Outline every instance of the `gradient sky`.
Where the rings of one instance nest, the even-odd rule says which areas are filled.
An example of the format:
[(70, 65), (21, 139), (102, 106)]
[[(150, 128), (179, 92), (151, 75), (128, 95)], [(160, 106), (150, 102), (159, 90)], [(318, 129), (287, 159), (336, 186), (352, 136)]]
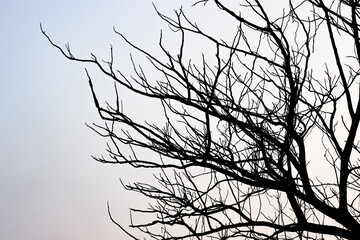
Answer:
[[(125, 191), (119, 181), (119, 177), (126, 183), (150, 173), (139, 172), (125, 166), (104, 165), (92, 160), (90, 155), (98, 156), (105, 153), (106, 142), (84, 125), (91, 122), (101, 123), (93, 103), (84, 69), (87, 65), (69, 61), (50, 45), (40, 31), (39, 22), (54, 42), (62, 46), (69, 42), (75, 56), (86, 58), (92, 52), (101, 59), (109, 58), (109, 44), (114, 44), (117, 60), (122, 70), (129, 68), (129, 53), (133, 52), (112, 31), (113, 26), (137, 44), (151, 51), (156, 51), (160, 29), (168, 31), (153, 9), (152, 2), (165, 14), (170, 14), (186, 1), (176, 0), (167, 1), (161, 0), (85, 0), (0, 0), (0, 77), (0, 204), (0, 239), (13, 240), (35, 239), (40, 240), (59, 240), (70, 239), (103, 240), (128, 239), (110, 220), (107, 213), (106, 202), (109, 201), (115, 219), (125, 225), (129, 222), (129, 206), (146, 206), (146, 198)], [(125, 107), (134, 113), (151, 114), (152, 109), (147, 106), (144, 109), (139, 101), (124, 92)], [(106, 94), (109, 89), (101, 84), (101, 76), (93, 68), (89, 67), (92, 76), (96, 79), (95, 86), (98, 91)], [(214, 16), (207, 18), (211, 27), (221, 23)], [(327, 49), (322, 44), (317, 49), (326, 55)], [(198, 12), (193, 18), (204, 16)], [(316, 154), (316, 143), (311, 154)], [(170, 35), (166, 35), (168, 42), (172, 40)]]
[[(90, 123), (95, 122), (100, 123), (90, 93), (83, 65), (66, 60), (59, 52), (50, 45), (40, 31), (39, 22), (55, 42), (62, 46), (69, 42), (75, 54), (79, 56), (88, 57), (92, 51), (104, 58), (108, 56), (109, 45), (118, 39), (112, 30), (113, 26), (148, 49), (157, 42), (161, 22), (154, 11), (150, 0), (104, 0), (100, 1), (78, 0), (56, 0), (52, 1), (32, 0), (0, 0), (0, 48), (1, 52), (0, 67), (1, 72), (0, 85), (0, 131), (0, 239), (15, 240), (33, 239), (41, 240), (85, 239), (89, 240), (108, 239), (127, 239), (115, 225), (111, 223), (107, 215), (106, 202), (109, 201), (115, 218), (124, 224), (129, 222), (128, 206), (144, 204), (133, 195), (124, 190), (119, 182), (119, 176), (126, 182), (131, 181), (134, 174), (132, 168), (103, 165), (91, 159), (90, 154), (98, 155), (104, 153), (105, 141), (85, 126), (85, 122)], [(171, 12), (173, 8), (177, 8), (179, 1), (155, 1), (160, 10)], [(129, 48), (123, 47), (124, 57), (128, 59)]]

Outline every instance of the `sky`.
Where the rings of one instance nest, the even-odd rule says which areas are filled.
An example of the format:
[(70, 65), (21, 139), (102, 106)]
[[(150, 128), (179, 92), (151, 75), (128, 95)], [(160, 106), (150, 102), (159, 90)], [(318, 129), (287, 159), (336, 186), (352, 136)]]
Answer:
[[(50, 1), (34, 0), (0, 0), (0, 68), (1, 72), (0, 85), (0, 132), (0, 239), (15, 240), (33, 239), (42, 240), (85, 239), (89, 240), (102, 239), (111, 240), (128, 238), (109, 220), (106, 204), (109, 200), (114, 218), (124, 225), (129, 223), (129, 206), (143, 205), (144, 198), (138, 198), (122, 188), (119, 178), (129, 183), (135, 175), (133, 168), (105, 165), (92, 160), (91, 155), (97, 156), (105, 152), (105, 141), (86, 127), (85, 123), (101, 123), (93, 103), (84, 69), (86, 65), (68, 61), (51, 45), (41, 33), (39, 26), (40, 22), (47, 34), (58, 44), (62, 46), (69, 42), (74, 53), (81, 57), (89, 57), (91, 52), (107, 58), (110, 44), (119, 41), (112, 29), (114, 27), (146, 48), (153, 46), (157, 42), (162, 25), (154, 10), (150, 0), (105, 0), (101, 1), (83, 0), (54, 0)], [(160, 10), (170, 12), (179, 5), (179, 1), (155, 1)], [(123, 53), (120, 57), (128, 60), (129, 49), (122, 43), (118, 49)], [(129, 102), (134, 106), (138, 106), (135, 100)]]
[[(91, 240), (100, 239), (105, 240), (128, 239), (115, 224), (110, 221), (107, 211), (107, 202), (109, 202), (113, 216), (120, 223), (126, 226), (129, 222), (129, 207), (137, 207), (146, 206), (146, 199), (123, 189), (120, 183), (119, 177), (126, 183), (135, 180), (147, 179), (151, 173), (138, 171), (126, 166), (105, 165), (93, 160), (90, 155), (98, 156), (105, 153), (106, 141), (89, 129), (84, 123), (101, 123), (93, 102), (84, 68), (88, 68), (95, 81), (95, 89), (105, 95), (113, 95), (113, 91), (101, 82), (108, 82), (92, 66), (67, 60), (58, 50), (51, 46), (40, 30), (40, 24), (55, 43), (61, 46), (69, 43), (74, 55), (83, 58), (89, 57), (92, 52), (101, 59), (108, 59), (110, 44), (114, 46), (118, 66), (126, 72), (130, 67), (129, 53), (133, 52), (113, 31), (113, 26), (135, 43), (152, 52), (156, 50), (161, 28), (170, 44), (173, 39), (166, 26), (157, 16), (152, 4), (153, 1), (161, 13), (170, 14), (184, 2), (180, 0), (163, 1), (139, 0), (61, 0), (0, 0), (0, 92), (0, 239), (15, 240), (33, 239), (40, 240), (86, 239)], [(135, 115), (149, 116), (154, 110), (125, 92), (121, 92), (125, 108)], [(208, 26), (224, 28), (215, 15), (207, 19)], [(193, 18), (203, 17), (205, 13), (198, 12)], [(193, 42), (198, 47), (205, 47)]]

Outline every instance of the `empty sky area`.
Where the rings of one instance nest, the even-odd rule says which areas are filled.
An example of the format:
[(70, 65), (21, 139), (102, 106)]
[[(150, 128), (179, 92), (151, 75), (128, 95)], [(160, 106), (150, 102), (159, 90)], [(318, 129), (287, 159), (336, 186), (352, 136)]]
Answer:
[[(63, 47), (68, 42), (78, 56), (89, 57), (92, 51), (102, 57), (108, 57), (110, 44), (119, 41), (113, 31), (114, 27), (147, 48), (157, 43), (162, 25), (153, 8), (152, 1), (142, 0), (131, 1), (121, 0), (88, 1), (78, 0), (52, 1), (30, 0), (0, 0), (0, 47), (1, 51), (0, 106), (0, 239), (15, 240), (33, 239), (40, 240), (86, 239), (91, 240), (103, 239), (110, 240), (128, 238), (109, 220), (106, 204), (109, 200), (114, 217), (123, 224), (129, 224), (129, 214), (128, 209), (130, 205), (144, 205), (136, 196), (125, 191), (119, 182), (119, 178), (129, 183), (135, 175), (133, 168), (103, 165), (91, 159), (91, 155), (99, 155), (105, 152), (106, 142), (84, 125), (93, 122), (101, 123), (93, 103), (84, 69), (85, 65), (68, 61), (53, 47), (47, 41), (41, 33), (39, 23), (55, 42)], [(160, 10), (170, 12), (179, 6), (178, 1), (165, 2), (155, 1)], [(121, 50), (128, 62), (129, 47)], [(131, 101), (129, 107), (139, 107), (136, 101)]]

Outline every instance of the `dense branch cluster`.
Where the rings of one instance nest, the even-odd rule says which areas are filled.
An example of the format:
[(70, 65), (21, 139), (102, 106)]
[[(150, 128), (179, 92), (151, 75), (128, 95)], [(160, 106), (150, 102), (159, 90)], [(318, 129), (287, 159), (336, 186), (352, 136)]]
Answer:
[[(115, 81), (116, 104), (103, 105), (99, 100), (88, 73), (89, 81), (96, 107), (105, 124), (92, 126), (99, 134), (109, 139), (108, 158), (95, 158), (104, 163), (129, 164), (133, 166), (159, 170), (156, 186), (145, 183), (135, 183), (123, 186), (132, 191), (138, 192), (156, 201), (147, 209), (138, 209), (133, 211), (153, 216), (153, 221), (142, 223), (132, 222), (130, 227), (142, 231), (151, 239), (325, 239), (330, 236), (339, 239), (357, 239), (360, 235), (360, 154), (359, 135), (360, 109), (359, 72), (360, 40), (359, 36), (360, 2), (353, 0), (331, 1), (319, 0), (279, 1), (280, 15), (274, 17), (270, 2), (251, 0), (236, 1), (232, 7), (226, 5), (228, 1), (210, 0), (195, 1), (193, 7), (204, 11), (211, 5), (235, 22), (237, 31), (232, 34), (231, 41), (225, 40), (217, 33), (206, 32), (180, 9), (171, 17), (157, 13), (181, 39), (177, 54), (172, 53), (164, 47), (162, 36), (158, 45), (166, 59), (161, 59), (135, 45), (119, 32), (114, 31), (128, 44), (148, 58), (150, 64), (158, 73), (155, 77), (146, 74), (142, 67), (138, 67), (132, 57), (134, 76), (128, 76), (115, 69), (113, 51), (108, 62), (99, 61), (94, 55), (89, 59), (76, 58), (69, 50), (55, 45), (47, 35), (49, 41), (71, 60), (93, 63), (106, 75)], [(156, 99), (162, 108), (165, 124), (161, 126), (130, 117), (122, 108), (118, 92), (125, 88), (145, 98)], [(189, 36), (197, 36), (213, 47), (202, 53), (197, 52), (187, 40)], [(148, 159), (137, 153), (146, 150), (157, 153)], [(326, 48), (326, 56), (319, 56), (317, 48)], [(121, 226), (133, 239), (138, 239), (134, 233)], [(200, 62), (191, 62), (194, 55), (202, 57)], [(309, 151), (316, 144), (319, 154)], [(318, 163), (323, 164), (322, 169), (312, 169)], [(126, 146), (130, 149), (131, 154), (123, 150)]]

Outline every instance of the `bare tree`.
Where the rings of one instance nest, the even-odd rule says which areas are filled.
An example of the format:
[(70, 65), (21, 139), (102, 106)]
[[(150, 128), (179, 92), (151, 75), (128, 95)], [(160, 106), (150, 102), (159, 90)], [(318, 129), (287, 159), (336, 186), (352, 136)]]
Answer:
[[(137, 168), (157, 169), (159, 174), (155, 175), (158, 184), (140, 183), (124, 184), (126, 189), (140, 193), (153, 200), (147, 209), (135, 209), (130, 211), (151, 216), (153, 220), (143, 223), (131, 219), (130, 229), (120, 226), (132, 239), (139, 239), (130, 231), (139, 230), (152, 239), (325, 239), (331, 236), (337, 239), (360, 239), (360, 150), (359, 139), (360, 105), (359, 75), (360, 53), (360, 2), (353, 0), (310, 0), (264, 1), (250, 0), (234, 1), (202, 0), (193, 2), (193, 7), (203, 10), (214, 7), (228, 20), (223, 25), (234, 26), (231, 38), (220, 30), (205, 30), (180, 9), (171, 18), (155, 10), (180, 39), (177, 52), (173, 53), (165, 47), (161, 36), (159, 46), (163, 55), (158, 57), (135, 45), (119, 32), (114, 30), (126, 43), (145, 56), (157, 74), (149, 74), (132, 59), (134, 75), (128, 76), (115, 69), (113, 51), (109, 61), (99, 61), (94, 54), (88, 59), (75, 57), (68, 46), (64, 49), (57, 45), (43, 32), (53, 46), (57, 48), (70, 60), (95, 64), (103, 73), (114, 81), (116, 100), (114, 104), (99, 101), (89, 73), (89, 82), (96, 108), (105, 124), (90, 126), (108, 141), (108, 158), (94, 158), (103, 163), (127, 164)], [(139, 119), (133, 119), (124, 111), (118, 92), (127, 89), (142, 97), (156, 100), (162, 108), (164, 125), (155, 124)], [(198, 37), (207, 48), (201, 53), (192, 44), (191, 37)], [(146, 150), (157, 154), (150, 157), (140, 153)]]

